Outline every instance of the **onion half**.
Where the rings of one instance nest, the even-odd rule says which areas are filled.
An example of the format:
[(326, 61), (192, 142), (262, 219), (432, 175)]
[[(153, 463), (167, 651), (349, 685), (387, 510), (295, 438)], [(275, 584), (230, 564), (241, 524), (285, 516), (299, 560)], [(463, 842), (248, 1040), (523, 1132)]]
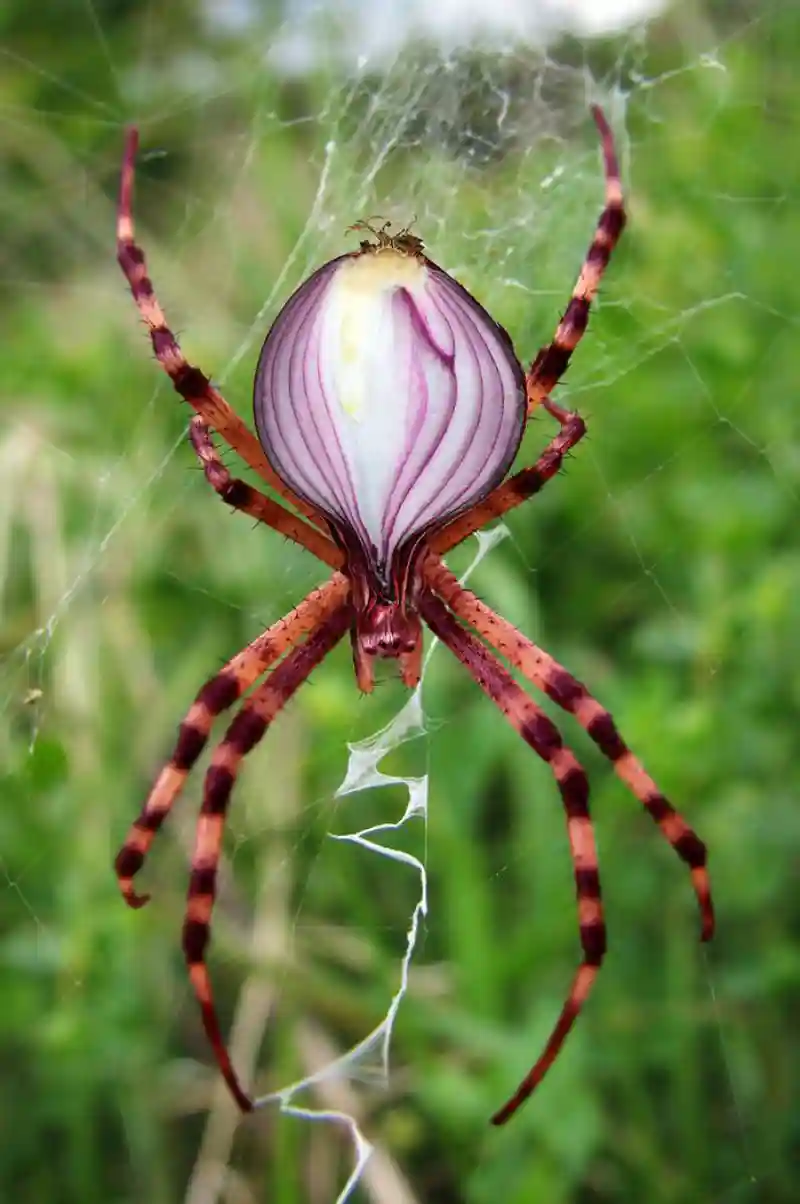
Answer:
[(440, 526), (487, 494), (509, 469), (522, 438), (526, 408), (525, 375), (506, 333), (462, 286), (426, 257), (384, 246), (368, 247), (328, 262), (299, 287), (276, 319), (262, 348), (254, 385), (255, 423), (267, 456), (287, 486), (327, 516), (350, 544), (355, 537), (372, 569), (384, 580), (397, 549), (430, 527)]

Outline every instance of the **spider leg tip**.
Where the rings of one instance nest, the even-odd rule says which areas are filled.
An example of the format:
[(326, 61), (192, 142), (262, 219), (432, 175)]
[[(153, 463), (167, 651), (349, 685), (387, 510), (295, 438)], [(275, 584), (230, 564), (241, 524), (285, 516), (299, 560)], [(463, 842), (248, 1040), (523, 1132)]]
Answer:
[(138, 126), (132, 122), (125, 127), (125, 146), (127, 154), (131, 159), (135, 156), (138, 148), (139, 136)]
[(700, 911), (701, 925), (700, 941), (706, 943), (712, 939), (715, 931), (715, 914), (707, 868), (703, 865), (692, 868), (692, 878)]
[(610, 128), (603, 108), (597, 103), (590, 104), (590, 111), (591, 115), (602, 135), (606, 136), (610, 136)]
[(145, 906), (150, 900), (151, 896), (149, 893), (141, 894), (136, 893), (132, 888), (123, 891), (123, 895), (128, 906), (133, 909), (137, 910)]
[(508, 1104), (506, 1104), (490, 1117), (490, 1124), (494, 1127), (502, 1127), (509, 1119), (514, 1109)]

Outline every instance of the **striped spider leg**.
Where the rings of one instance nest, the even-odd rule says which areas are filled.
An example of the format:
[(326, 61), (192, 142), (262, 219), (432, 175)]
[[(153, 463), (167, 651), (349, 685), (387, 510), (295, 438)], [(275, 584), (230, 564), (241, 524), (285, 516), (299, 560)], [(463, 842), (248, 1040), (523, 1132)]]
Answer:
[(262, 738), (271, 722), (313, 670), (336, 645), (348, 630), (352, 619), (352, 608), (346, 599), (333, 605), (325, 617), (320, 619), (303, 644), (294, 648), (242, 706), (213, 754), (205, 780), (202, 806), (196, 834), (183, 935), (183, 948), (192, 984), (200, 1004), (204, 1026), (218, 1064), (236, 1102), (244, 1112), (253, 1109), (254, 1101), (242, 1088), (232, 1065), (218, 1021), (205, 957), (216, 890), (216, 879), (228, 806), (242, 760)]
[[(528, 1098), (553, 1063), (588, 994), (605, 951), (606, 943), (596, 851), (588, 808), (588, 784), (584, 770), (565, 749), (552, 722), (526, 698), (504, 668), (454, 620), (459, 618), (562, 709), (573, 714), (690, 869), (701, 913), (701, 939), (713, 936), (714, 918), (705, 845), (670, 804), (624, 742), (611, 716), (566, 669), (462, 586), (436, 555), (430, 555), (422, 572), (436, 599), (425, 595), (419, 606), (426, 622), (452, 650), (525, 739), (553, 770), (564, 802), (575, 871), (583, 960), (546, 1047), (509, 1101), (491, 1117), (494, 1124), (504, 1124)], [(428, 538), (433, 553), (445, 553), (476, 531), (534, 495), (561, 470), (564, 458), (587, 433), (583, 418), (553, 403), (549, 395), (564, 373), (587, 327), (590, 307), (626, 220), (618, 164), (611, 131), (602, 111), (595, 105), (591, 110), (601, 136), (606, 183), (605, 204), (570, 301), (551, 342), (538, 353), (525, 377), (529, 418), (540, 403), (559, 421), (560, 430), (532, 467), (521, 470), (496, 487), (485, 499)]]
[[(196, 410), (189, 427), (189, 438), (209, 483), (227, 504), (269, 526), (310, 551), (334, 570), (342, 565), (342, 553), (327, 535), (327, 522), (292, 493), (276, 475), (256, 438), (201, 371), (187, 362), (159, 304), (147, 271), (144, 253), (135, 241), (132, 200), (138, 132), (131, 128), (126, 139), (117, 216), (117, 258), (149, 334), (155, 355), (181, 397)], [(160, 773), (114, 864), (124, 898), (133, 907), (141, 907), (150, 897), (135, 892), (132, 881), (206, 743), (215, 719), (241, 698), (276, 660), (288, 653), (279, 670), (285, 702), (339, 636), (350, 588), (346, 577), (336, 572), (326, 585), (311, 592), (305, 600), (236, 655), (201, 690), (181, 726), (175, 751)], [(226, 807), (221, 803), (220, 784), (226, 771), (215, 759), (216, 787), (207, 786), (192, 865), (183, 943), (191, 979), (200, 1003), (204, 1024), (220, 1068), (241, 1108), (252, 1106), (232, 1070), (220, 1033), (203, 956), (208, 935), (220, 847), (213, 840), (220, 836)], [(243, 480), (233, 477), (221, 460), (212, 440), (214, 429), (269, 486), (310, 521), (301, 518)], [(249, 702), (250, 737), (275, 697), (270, 677)], [(243, 721), (231, 728), (218, 753), (238, 768), (237, 752), (242, 746)]]
[[(566, 669), (463, 586), (445, 566), (432, 560), (425, 574), (432, 591), (448, 606), (433, 611), (440, 628), (437, 632), (531, 746), (552, 768), (564, 801), (575, 871), (581, 941), (585, 959), (575, 978), (559, 1018), (544, 1050), (509, 1101), (492, 1118), (494, 1124), (504, 1124), (530, 1095), (554, 1061), (588, 994), (606, 948), (597, 857), (588, 809), (588, 782), (583, 769), (563, 747), (557, 729), (527, 698), (502, 666), (455, 621), (459, 618), (564, 711), (572, 714), (611, 764), (615, 772), (645, 808), (675, 851), (689, 868), (701, 915), (701, 940), (708, 941), (714, 933), (714, 916), (708, 872), (706, 847), (655, 784), (620, 735), (610, 713)], [(433, 627), (427, 594), (421, 611), (428, 625)]]
[[(201, 417), (207, 430), (215, 430), (226, 442), (271, 488), (317, 526), (327, 531), (327, 524), (316, 511), (294, 495), (276, 475), (259, 442), (201, 370), (188, 363), (158, 301), (148, 272), (144, 253), (135, 240), (132, 203), (138, 133), (137, 128), (129, 128), (123, 158), (117, 216), (117, 259), (148, 332), (156, 358), (169, 377), (176, 391)], [(258, 518), (309, 550), (327, 563), (339, 564), (342, 557), (330, 560), (335, 551), (324, 548), (330, 542), (280, 505), (240, 480), (234, 480), (225, 500), (234, 508), (253, 513), (252, 506), (259, 506)], [(192, 439), (202, 463), (203, 457), (198, 448), (200, 427)]]
[(134, 890), (133, 879), (141, 868), (154, 838), (162, 826), (206, 744), (215, 720), (244, 696), (261, 675), (304, 637), (308, 636), (345, 602), (349, 593), (347, 578), (337, 573), (323, 586), (312, 591), (294, 610), (267, 629), (226, 663), (220, 671), (203, 686), (180, 726), (178, 739), (172, 755), (158, 776), (137, 819), (132, 826), (115, 862), (120, 887), (127, 902), (136, 909), (149, 901), (149, 895), (140, 895)]
[(160, 772), (114, 863), (121, 891), (129, 905), (139, 909), (150, 897), (136, 892), (133, 883), (154, 840), (207, 743), (215, 719), (242, 698), (264, 672), (283, 656), (279, 665), (246, 702), (215, 751), (208, 770), (192, 860), (183, 938), (183, 947), (192, 983), (199, 1001), (204, 1025), (219, 1066), (235, 1098), (244, 1111), (253, 1105), (238, 1083), (220, 1033), (204, 956), (208, 941), (223, 828), (231, 790), (243, 756), (259, 741), (268, 724), (322, 658), (342, 636), (350, 623), (349, 582), (338, 572), (325, 585), (311, 592), (299, 606), (256, 638), (203, 686), (180, 726), (178, 739), (171, 757)]
[(578, 414), (564, 409), (551, 400), (550, 393), (566, 371), (573, 353), (587, 328), (590, 309), (613, 251), (625, 227), (626, 219), (618, 162), (611, 130), (601, 109), (593, 105), (592, 114), (600, 134), (605, 176), (605, 204), (567, 307), (550, 343), (540, 350), (526, 375), (527, 413), (528, 419), (540, 404), (558, 421), (560, 429), (533, 466), (513, 474), (476, 505), (430, 536), (429, 542), (434, 551), (443, 554), (487, 524), (534, 495), (560, 470), (564, 459), (586, 434), (586, 424)]

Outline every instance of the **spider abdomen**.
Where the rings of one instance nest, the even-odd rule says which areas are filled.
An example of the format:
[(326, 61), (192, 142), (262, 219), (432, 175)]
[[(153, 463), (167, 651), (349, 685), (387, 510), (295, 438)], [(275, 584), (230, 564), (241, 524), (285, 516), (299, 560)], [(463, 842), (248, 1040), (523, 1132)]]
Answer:
[(298, 289), (275, 320), (262, 349), (255, 381), (254, 403), (257, 432), (273, 466), (293, 492), (322, 511), (349, 544), (355, 541), (378, 578), (389, 579), (395, 553), (421, 532), (445, 522), (484, 496), (506, 474), (522, 438), (526, 407), (525, 378), (507, 335), (468, 292), (424, 255), (366, 243), (361, 251), (329, 261)]

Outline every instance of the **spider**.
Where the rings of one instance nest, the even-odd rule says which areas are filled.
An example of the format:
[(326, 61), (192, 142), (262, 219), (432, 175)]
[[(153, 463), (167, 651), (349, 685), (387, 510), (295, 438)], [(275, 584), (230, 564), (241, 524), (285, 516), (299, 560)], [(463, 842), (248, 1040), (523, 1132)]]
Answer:
[[(574, 871), (582, 959), (545, 1049), (491, 1122), (502, 1125), (519, 1109), (554, 1062), (595, 981), (607, 945), (587, 776), (555, 726), (497, 656), (579, 722), (688, 867), (701, 913), (701, 940), (711, 938), (714, 922), (705, 846), (657, 787), (621, 737), (611, 716), (565, 668), (459, 583), (441, 559), (451, 548), (541, 490), (586, 433), (585, 422), (550, 397), (587, 327), (590, 307), (626, 219), (613, 135), (602, 110), (594, 107), (605, 173), (605, 204), (566, 310), (551, 339), (524, 372), (508, 335), (466, 290), (425, 255), (421, 238), (360, 222), (356, 228), (375, 236), (316, 271), (287, 302), (264, 342), (255, 381), (256, 438), (199, 368), (189, 365), (165, 320), (134, 236), (131, 202), (138, 137), (135, 128), (127, 132), (117, 220), (117, 255), (157, 357), (179, 395), (195, 409), (188, 435), (209, 483), (225, 502), (304, 547), (334, 571), (329, 579), (235, 656), (202, 687), (182, 723), (172, 756), (162, 769), (114, 864), (123, 896), (133, 908), (148, 901), (134, 890), (133, 879), (207, 741), (215, 719), (250, 693), (211, 756), (196, 834), (182, 939), (189, 974), (216, 1062), (238, 1106), (247, 1112), (259, 1103), (243, 1089), (229, 1056), (216, 1014), (206, 956), (225, 818), (240, 765), (302, 683), (347, 633), (351, 640), (357, 686), (370, 692), (375, 658), (396, 659), (403, 684), (414, 688), (420, 677), (423, 621), (458, 659), (519, 734), (551, 770), (563, 804)], [(541, 405), (559, 428), (534, 464), (508, 476), (528, 417)], [(230, 474), (216, 450), (214, 432), (273, 490), (280, 502)]]

